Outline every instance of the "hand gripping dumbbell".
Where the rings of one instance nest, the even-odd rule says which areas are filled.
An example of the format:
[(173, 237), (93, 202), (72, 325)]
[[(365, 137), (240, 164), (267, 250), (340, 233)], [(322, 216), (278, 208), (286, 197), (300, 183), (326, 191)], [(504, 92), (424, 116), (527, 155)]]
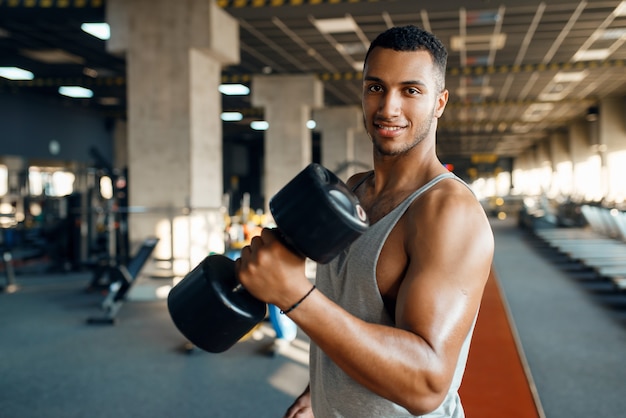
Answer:
[[(295, 177), (270, 200), (269, 207), (281, 239), (292, 251), (322, 264), (329, 262), (362, 234), (369, 226), (367, 215), (352, 192), (335, 174), (318, 164), (312, 163)], [(266, 315), (267, 305), (254, 297), (243, 288), (236, 277), (235, 262), (224, 255), (209, 255), (173, 288), (168, 295), (168, 308), (174, 323), (181, 333), (194, 345), (209, 352), (218, 353), (227, 350), (263, 320)]]

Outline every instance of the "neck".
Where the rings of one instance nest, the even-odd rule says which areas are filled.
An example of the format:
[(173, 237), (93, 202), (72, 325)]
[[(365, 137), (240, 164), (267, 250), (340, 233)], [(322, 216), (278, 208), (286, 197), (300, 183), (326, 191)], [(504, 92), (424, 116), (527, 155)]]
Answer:
[(417, 189), (437, 175), (447, 171), (434, 152), (420, 153), (414, 149), (415, 152), (408, 153), (401, 156), (392, 156), (374, 155), (374, 185), (373, 189), (375, 194), (385, 193)]

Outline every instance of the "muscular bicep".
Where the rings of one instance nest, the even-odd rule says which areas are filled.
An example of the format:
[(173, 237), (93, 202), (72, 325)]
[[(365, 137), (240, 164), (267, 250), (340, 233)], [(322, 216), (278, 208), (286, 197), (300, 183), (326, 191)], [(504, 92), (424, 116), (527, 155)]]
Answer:
[(458, 354), (477, 313), (485, 283), (490, 269), (493, 251), (493, 237), (482, 208), (470, 198), (464, 196), (440, 199), (435, 194), (407, 211), (405, 248), (408, 256), (408, 262), (405, 276), (399, 289), (395, 314), (397, 326), (415, 333), (431, 347), (435, 358), (439, 360), (445, 374), (451, 377)]

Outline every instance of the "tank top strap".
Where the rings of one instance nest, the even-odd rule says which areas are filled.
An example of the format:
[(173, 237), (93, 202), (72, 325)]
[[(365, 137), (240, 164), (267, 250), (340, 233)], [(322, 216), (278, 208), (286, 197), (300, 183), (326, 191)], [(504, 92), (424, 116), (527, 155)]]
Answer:
[(374, 171), (372, 170), (360, 179), (352, 188), (352, 192), (355, 192), (357, 189), (359, 187), (368, 179), (374, 175)]
[(401, 203), (393, 211), (399, 210), (402, 214), (414, 200), (427, 191), (442, 180), (448, 178), (453, 178), (458, 180), (464, 183), (461, 179), (457, 177), (454, 173), (450, 172), (446, 172), (438, 175), (430, 180), (424, 185), (415, 191), (410, 195)]

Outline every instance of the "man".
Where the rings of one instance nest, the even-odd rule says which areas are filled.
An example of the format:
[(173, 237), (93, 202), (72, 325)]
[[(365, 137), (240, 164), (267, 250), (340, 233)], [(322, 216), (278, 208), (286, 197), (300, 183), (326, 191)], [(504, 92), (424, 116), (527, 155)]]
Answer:
[(270, 230), (266, 230), (245, 249), (237, 266), (240, 282), (255, 296), (282, 309), (311, 339), (310, 385), (288, 410), (285, 417), (402, 417), (415, 416), (463, 418), (464, 414), (457, 392), (464, 370), (473, 328), (493, 257), (493, 235), (482, 207), (465, 184), (446, 170), (436, 156), (436, 127), (448, 100), (444, 82), (447, 53), (440, 41), (431, 34), (413, 26), (391, 28), (377, 37), (370, 46), (364, 65), (362, 103), (365, 126), (373, 145), (374, 172), (357, 174), (348, 181), (369, 215), (371, 226), (346, 252), (328, 264), (318, 266), (315, 291), (303, 273), (303, 260), (286, 249)]

